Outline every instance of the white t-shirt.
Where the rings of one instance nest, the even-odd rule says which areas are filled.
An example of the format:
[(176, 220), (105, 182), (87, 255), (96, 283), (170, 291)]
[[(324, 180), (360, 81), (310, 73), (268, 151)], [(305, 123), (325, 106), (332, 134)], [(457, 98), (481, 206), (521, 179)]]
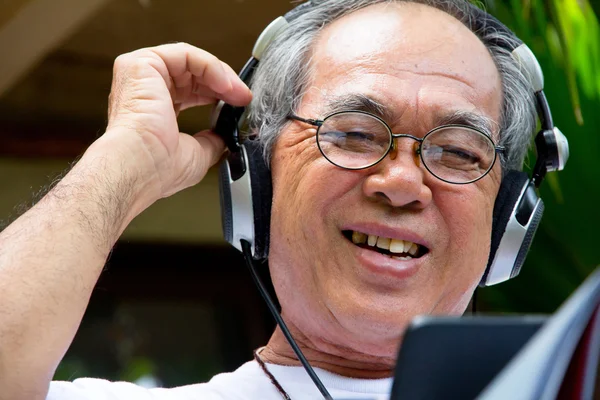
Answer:
[[(256, 361), (249, 361), (233, 372), (219, 374), (213, 377), (209, 382), (168, 389), (161, 388), (147, 389), (125, 382), (111, 382), (100, 379), (84, 378), (69, 382), (56, 381), (51, 383), (47, 400), (246, 400), (281, 400), (282, 396)], [(357, 379), (340, 376), (318, 368), (314, 370), (335, 400), (388, 400), (391, 390), (392, 378), (376, 379)], [(306, 372), (302, 367), (283, 366), (272, 364), (266, 364), (267, 368), (288, 394), (292, 400), (307, 400), (322, 399), (320, 393)]]

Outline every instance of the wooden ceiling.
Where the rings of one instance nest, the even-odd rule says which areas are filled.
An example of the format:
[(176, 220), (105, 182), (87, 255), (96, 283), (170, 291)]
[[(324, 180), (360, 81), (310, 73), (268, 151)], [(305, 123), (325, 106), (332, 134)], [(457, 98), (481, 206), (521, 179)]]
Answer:
[[(144, 47), (173, 42), (184, 41), (207, 50), (239, 70), (248, 58), (255, 40), (263, 28), (272, 20), (292, 7), (288, 0), (182, 0), (178, 1), (158, 0), (3, 0), (0, 4), (0, 114), (0, 156), (70, 158), (77, 156), (103, 131), (106, 123), (106, 110), (114, 59), (120, 54)], [(208, 127), (209, 107), (184, 112), (179, 120), (183, 131), (194, 132)]]

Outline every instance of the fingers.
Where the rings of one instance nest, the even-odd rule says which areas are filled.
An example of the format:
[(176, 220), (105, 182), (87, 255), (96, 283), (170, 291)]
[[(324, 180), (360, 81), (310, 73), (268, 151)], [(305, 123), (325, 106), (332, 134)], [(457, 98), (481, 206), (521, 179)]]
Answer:
[(208, 52), (185, 43), (179, 43), (159, 46), (148, 49), (159, 56), (163, 60), (176, 88), (187, 88), (193, 95), (198, 88), (192, 86), (204, 86), (213, 91), (218, 98), (232, 105), (241, 106), (247, 105), (251, 100), (252, 96), (250, 90), (230, 67)]
[(186, 95), (184, 101), (180, 102), (181, 108), (182, 111), (191, 107), (193, 107), (199, 104), (210, 104), (215, 102), (215, 99), (219, 98), (219, 94), (215, 92), (207, 86), (199, 84), (195, 84), (195, 91), (192, 93)]

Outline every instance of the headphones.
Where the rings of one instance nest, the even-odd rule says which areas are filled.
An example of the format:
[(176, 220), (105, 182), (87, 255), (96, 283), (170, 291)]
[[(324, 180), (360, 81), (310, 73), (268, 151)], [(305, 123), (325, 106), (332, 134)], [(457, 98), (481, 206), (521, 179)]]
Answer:
[[(537, 158), (531, 178), (524, 172), (511, 170), (504, 175), (494, 207), (490, 254), (487, 267), (479, 285), (488, 286), (505, 281), (519, 274), (543, 213), (544, 205), (536, 190), (547, 172), (563, 170), (569, 155), (568, 140), (553, 123), (549, 106), (543, 91), (544, 79), (540, 65), (531, 50), (506, 27), (495, 18), (469, 3), (475, 16), (472, 31), (491, 29), (509, 34), (518, 46), (498, 40), (495, 44), (508, 50), (517, 64), (524, 70), (534, 90), (541, 130), (537, 134), (535, 140)], [(221, 165), (219, 176), (223, 231), (225, 239), (242, 252), (242, 241), (248, 242), (253, 260), (264, 260), (268, 257), (272, 195), (271, 174), (258, 141), (240, 139), (239, 131), (245, 120), (245, 108), (232, 106), (220, 101), (213, 111), (212, 130), (223, 138), (230, 152)], [(291, 23), (313, 7), (309, 1), (298, 6), (283, 16), (276, 19), (262, 32), (255, 45), (250, 59), (238, 75), (245, 83), (249, 82), (265, 50), (276, 37), (288, 28)]]

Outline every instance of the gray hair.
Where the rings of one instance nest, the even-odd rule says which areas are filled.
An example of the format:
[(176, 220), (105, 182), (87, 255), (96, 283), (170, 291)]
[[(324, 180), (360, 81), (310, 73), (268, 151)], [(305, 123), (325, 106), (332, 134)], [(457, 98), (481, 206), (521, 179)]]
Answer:
[(290, 112), (297, 110), (309, 85), (311, 73), (310, 61), (312, 45), (322, 29), (333, 21), (356, 10), (378, 3), (407, 2), (424, 4), (441, 10), (453, 16), (474, 32), (488, 49), (498, 69), (502, 81), (503, 101), (499, 127), (499, 145), (506, 147), (506, 154), (501, 159), (503, 170), (513, 169), (521, 170), (536, 124), (536, 112), (533, 88), (519, 66), (512, 58), (510, 52), (497, 43), (502, 42), (515, 44), (515, 39), (504, 32), (488, 27), (477, 29), (472, 22), (476, 17), (466, 0), (313, 0), (311, 9), (290, 23), (290, 27), (271, 44), (263, 56), (252, 81), (252, 88), (254, 96), (250, 111), (249, 120), (251, 129), (257, 133), (263, 147), (265, 159), (269, 164), (273, 147), (281, 131), (288, 122), (287, 117)]

